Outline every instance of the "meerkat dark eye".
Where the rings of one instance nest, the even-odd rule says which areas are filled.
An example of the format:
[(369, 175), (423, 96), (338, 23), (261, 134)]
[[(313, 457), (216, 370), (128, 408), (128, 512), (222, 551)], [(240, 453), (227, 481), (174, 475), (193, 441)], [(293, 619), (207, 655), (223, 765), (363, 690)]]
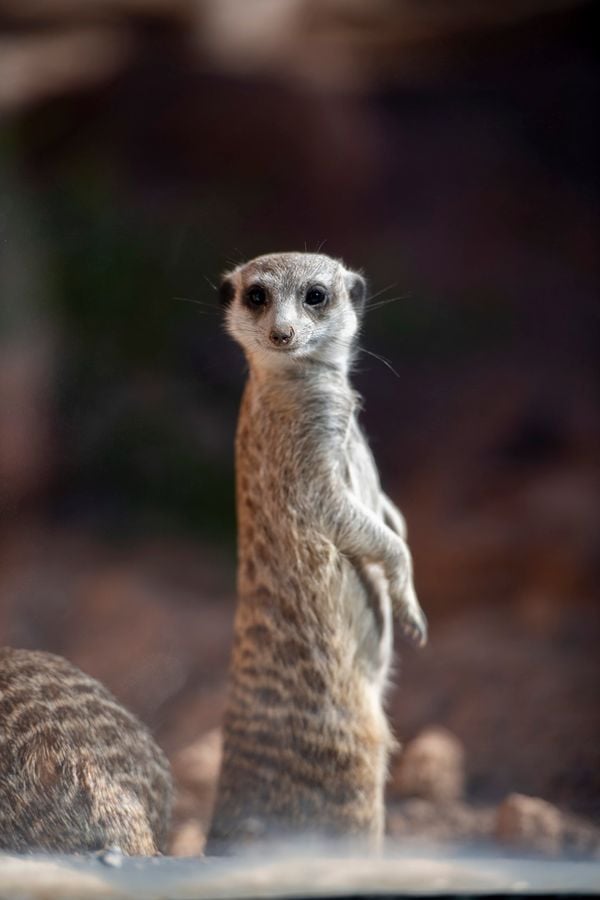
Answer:
[(324, 304), (327, 298), (327, 294), (324, 288), (318, 287), (312, 287), (308, 289), (305, 298), (305, 303), (310, 306), (318, 306)]
[(266, 291), (263, 287), (256, 285), (250, 287), (246, 293), (246, 298), (249, 304), (254, 307), (260, 307), (265, 305), (267, 301), (267, 295)]

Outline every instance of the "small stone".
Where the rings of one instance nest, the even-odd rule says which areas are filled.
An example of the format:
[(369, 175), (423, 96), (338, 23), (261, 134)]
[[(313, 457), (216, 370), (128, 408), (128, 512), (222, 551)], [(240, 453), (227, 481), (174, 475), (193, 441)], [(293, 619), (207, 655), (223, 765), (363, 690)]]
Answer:
[(101, 863), (112, 868), (120, 868), (123, 864), (124, 856), (120, 848), (116, 846), (114, 847), (110, 847), (103, 850), (98, 853), (98, 858)]
[(448, 803), (439, 803), (417, 798), (409, 798), (398, 803), (388, 804), (387, 830), (390, 837), (394, 839), (398, 837), (445, 843), (489, 841), (493, 828), (496, 810), (488, 807), (474, 807), (459, 801)]
[(265, 832), (265, 825), (263, 821), (256, 817), (248, 817), (243, 822), (240, 830), (247, 835), (253, 837), (262, 836)]
[(561, 852), (563, 840), (563, 820), (560, 811), (553, 805), (539, 798), (513, 793), (508, 796), (499, 807), (497, 812), (494, 833), (497, 840), (502, 843), (526, 851), (532, 851), (555, 857)]
[(454, 802), (463, 796), (465, 779), (464, 760), (464, 751), (461, 743), (453, 734), (441, 727), (429, 727), (407, 744), (394, 770), (390, 793), (400, 797), (419, 797), (439, 803)]

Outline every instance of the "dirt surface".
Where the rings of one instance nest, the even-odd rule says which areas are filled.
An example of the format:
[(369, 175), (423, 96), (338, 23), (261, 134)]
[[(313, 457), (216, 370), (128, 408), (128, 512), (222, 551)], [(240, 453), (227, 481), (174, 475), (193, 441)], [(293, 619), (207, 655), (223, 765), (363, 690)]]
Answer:
[(267, 861), (136, 859), (110, 860), (108, 865), (102, 861), (60, 857), (53, 858), (0, 856), (0, 897), (26, 896), (35, 900), (85, 900), (99, 898), (115, 898), (119, 900), (152, 900), (168, 896), (174, 900), (193, 897), (199, 900), (233, 900), (257, 897), (312, 897), (387, 894), (409, 896), (456, 894), (496, 895), (515, 894), (585, 895), (596, 893), (600, 877), (600, 865), (587, 863), (555, 863), (493, 857), (443, 856), (436, 847), (432, 856), (423, 851), (395, 859), (365, 860), (335, 854), (319, 859), (286, 855)]

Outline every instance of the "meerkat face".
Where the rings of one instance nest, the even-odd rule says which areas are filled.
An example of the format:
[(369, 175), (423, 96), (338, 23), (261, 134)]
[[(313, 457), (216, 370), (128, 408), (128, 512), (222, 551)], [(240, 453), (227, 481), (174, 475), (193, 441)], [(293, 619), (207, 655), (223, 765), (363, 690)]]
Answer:
[(221, 301), (226, 309), (226, 328), (241, 346), (252, 363), (265, 366), (287, 366), (308, 359), (329, 364), (348, 365), (365, 298), (366, 286), (362, 276), (345, 268), (342, 263), (325, 255), (308, 253), (282, 253), (258, 257), (225, 275), (221, 287)]

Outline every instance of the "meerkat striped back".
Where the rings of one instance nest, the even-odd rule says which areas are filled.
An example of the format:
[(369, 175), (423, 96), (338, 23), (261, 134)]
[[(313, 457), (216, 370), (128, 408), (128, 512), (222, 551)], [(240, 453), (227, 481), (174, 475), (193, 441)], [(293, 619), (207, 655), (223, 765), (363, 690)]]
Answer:
[(20, 852), (35, 850), (63, 852), (93, 851), (116, 845), (127, 855), (152, 855), (165, 849), (171, 802), (170, 765), (142, 722), (122, 707), (104, 686), (61, 658), (44, 652), (0, 648), (0, 849)]

